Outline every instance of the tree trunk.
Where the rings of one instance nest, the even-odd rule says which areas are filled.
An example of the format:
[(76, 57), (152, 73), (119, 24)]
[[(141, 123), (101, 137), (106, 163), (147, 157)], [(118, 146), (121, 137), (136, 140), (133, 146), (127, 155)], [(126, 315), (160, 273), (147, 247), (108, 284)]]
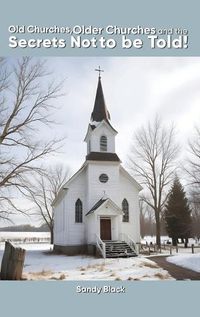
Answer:
[(159, 247), (161, 246), (160, 231), (160, 217), (158, 212), (157, 211), (155, 215), (156, 223), (156, 243), (158, 246)]
[(51, 242), (49, 243), (54, 244), (54, 235), (53, 228), (51, 228), (50, 231), (50, 240)]
[(177, 238), (176, 237), (172, 237), (172, 244), (173, 246), (177, 246)]
[(185, 248), (189, 247), (188, 246), (188, 238), (185, 238)]

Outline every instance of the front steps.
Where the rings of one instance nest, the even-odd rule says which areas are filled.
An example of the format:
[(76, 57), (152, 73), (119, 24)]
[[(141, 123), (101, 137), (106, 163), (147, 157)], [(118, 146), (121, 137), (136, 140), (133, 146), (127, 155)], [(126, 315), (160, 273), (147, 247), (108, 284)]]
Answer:
[(106, 246), (106, 258), (112, 258), (133, 257), (137, 256), (137, 255), (134, 249), (128, 245), (125, 241), (104, 241), (104, 242)]

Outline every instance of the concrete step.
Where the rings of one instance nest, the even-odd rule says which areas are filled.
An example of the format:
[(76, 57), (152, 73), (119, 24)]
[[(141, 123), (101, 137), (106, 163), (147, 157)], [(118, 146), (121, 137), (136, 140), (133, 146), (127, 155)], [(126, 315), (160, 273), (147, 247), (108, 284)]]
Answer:
[(135, 252), (126, 242), (122, 241), (104, 241), (106, 246), (106, 258), (110, 258), (125, 257), (133, 257), (138, 255)]
[(134, 252), (107, 252), (106, 255), (106, 257), (125, 257), (136, 256), (136, 253)]

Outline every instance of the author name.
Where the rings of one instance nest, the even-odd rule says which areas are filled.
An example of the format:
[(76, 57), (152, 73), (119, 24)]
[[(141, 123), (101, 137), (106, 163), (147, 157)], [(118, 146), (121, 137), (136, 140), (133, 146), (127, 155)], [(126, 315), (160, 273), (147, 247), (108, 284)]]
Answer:
[(78, 285), (76, 288), (76, 293), (83, 294), (98, 294), (96, 295), (105, 294), (111, 294), (116, 293), (121, 294), (119, 293), (124, 293), (126, 292), (126, 288), (124, 286), (120, 286), (116, 287), (108, 285), (105, 285), (101, 287), (94, 286), (92, 287), (85, 287)]

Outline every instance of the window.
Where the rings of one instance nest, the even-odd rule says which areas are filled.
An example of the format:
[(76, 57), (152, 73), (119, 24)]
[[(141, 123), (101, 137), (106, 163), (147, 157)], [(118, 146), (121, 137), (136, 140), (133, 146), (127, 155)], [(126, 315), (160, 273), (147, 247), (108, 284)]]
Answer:
[(106, 183), (108, 180), (109, 179), (107, 174), (101, 174), (99, 177), (99, 181), (103, 183)]
[(101, 135), (100, 142), (100, 151), (102, 152), (106, 152), (107, 150), (107, 137), (103, 135), (102, 137)]
[(82, 223), (82, 203), (80, 199), (78, 199), (75, 204), (75, 222), (78, 223)]
[(127, 200), (125, 198), (122, 203), (122, 209), (124, 213), (123, 218), (123, 222), (129, 222), (129, 205)]

